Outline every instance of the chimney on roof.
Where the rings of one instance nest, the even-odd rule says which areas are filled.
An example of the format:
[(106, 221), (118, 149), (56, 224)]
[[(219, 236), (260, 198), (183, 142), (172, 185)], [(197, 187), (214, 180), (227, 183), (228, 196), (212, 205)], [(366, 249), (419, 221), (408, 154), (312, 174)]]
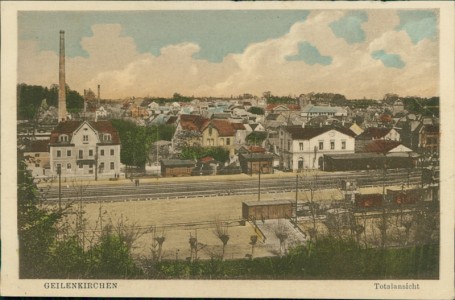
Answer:
[(60, 29), (60, 40), (59, 63), (59, 82), (58, 105), (58, 122), (66, 120), (67, 115), (66, 104), (66, 92), (65, 69), (65, 40), (64, 31)]
[(84, 91), (84, 100), (83, 98), (84, 102), (84, 116), (85, 116), (87, 105), (87, 92), (85, 88)]
[(305, 128), (305, 122), (302, 123), (302, 128)]

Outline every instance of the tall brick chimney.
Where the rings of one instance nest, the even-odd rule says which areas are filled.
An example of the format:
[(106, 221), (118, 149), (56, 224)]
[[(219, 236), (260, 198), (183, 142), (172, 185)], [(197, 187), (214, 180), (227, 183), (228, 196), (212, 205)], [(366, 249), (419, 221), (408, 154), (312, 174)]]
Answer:
[(98, 83), (98, 88), (97, 103), (97, 108), (101, 107), (100, 106), (100, 86)]
[(60, 29), (60, 42), (59, 65), (59, 83), (58, 106), (58, 121), (60, 122), (66, 120), (67, 113), (66, 106), (66, 92), (65, 69), (65, 42), (64, 31)]

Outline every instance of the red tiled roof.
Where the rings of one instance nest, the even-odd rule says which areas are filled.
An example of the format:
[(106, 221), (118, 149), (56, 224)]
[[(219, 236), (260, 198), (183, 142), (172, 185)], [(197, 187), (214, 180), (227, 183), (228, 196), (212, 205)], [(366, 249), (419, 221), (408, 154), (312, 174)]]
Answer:
[(235, 130), (231, 123), (227, 121), (219, 120), (211, 120), (209, 123), (205, 124), (205, 125), (202, 130), (204, 130), (210, 125), (211, 125), (217, 129), (219, 136), (234, 136), (235, 134)]
[(214, 127), (218, 132), (219, 136), (231, 136), (235, 135), (235, 131), (239, 129), (244, 129), (243, 124), (236, 123), (232, 123), (224, 120), (220, 120), (216, 119), (212, 120), (207, 119), (199, 115), (180, 115), (180, 124), (182, 129), (202, 132), (210, 125)]
[(241, 123), (231, 123), (231, 124), (235, 131), (236, 130), (245, 130), (245, 128), (243, 124)]
[(89, 124), (96, 130), (100, 133), (104, 133), (111, 134), (113, 144), (120, 144), (120, 138), (118, 132), (112, 125), (110, 121), (100, 121), (96, 122), (90, 121)]
[(363, 152), (383, 153), (387, 153), (398, 146), (401, 145), (401, 142), (388, 140), (373, 140), (364, 146)]
[(201, 158), (199, 161), (202, 163), (207, 163), (215, 160), (214, 158), (210, 156), (208, 156)]
[(307, 140), (322, 134), (326, 132), (331, 130), (335, 130), (341, 133), (348, 135), (352, 137), (355, 137), (355, 133), (353, 133), (350, 129), (338, 127), (315, 127), (317, 128), (307, 127), (303, 128), (302, 126), (297, 125), (295, 126), (289, 126), (285, 127), (286, 132), (287, 130), (291, 135), (293, 140), (294, 139)]
[[(57, 126), (51, 133), (50, 142), (52, 144), (58, 142), (58, 137), (62, 134), (66, 134), (71, 138), (71, 137), (75, 130), (79, 128), (84, 121), (66, 121), (64, 122), (60, 122)], [(86, 121), (99, 133), (107, 133), (111, 134), (113, 144), (120, 144), (120, 140), (119, 135), (116, 129), (112, 125), (110, 121), (100, 121), (96, 122), (92, 121)]]
[(249, 146), (248, 149), (249, 152), (252, 153), (265, 153), (266, 151), (267, 150), (262, 147), (256, 146)]
[(188, 115), (184, 114), (180, 116), (180, 124), (182, 128), (182, 129), (186, 130), (197, 131), (201, 131), (202, 127), (209, 122), (209, 119), (207, 119), (199, 115)]

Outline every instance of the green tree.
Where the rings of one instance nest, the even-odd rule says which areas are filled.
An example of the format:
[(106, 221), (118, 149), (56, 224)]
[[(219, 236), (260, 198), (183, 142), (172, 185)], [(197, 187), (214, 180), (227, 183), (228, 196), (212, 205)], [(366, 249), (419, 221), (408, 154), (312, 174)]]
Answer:
[(226, 162), (229, 158), (229, 151), (222, 147), (212, 147), (192, 146), (184, 146), (181, 150), (180, 159), (198, 159), (202, 158), (206, 156), (211, 156), (216, 160), (222, 163)]
[(265, 112), (263, 108), (259, 107), (256, 107), (254, 106), (249, 109), (248, 108), (248, 112), (252, 113), (253, 114), (260, 115), (264, 115)]
[(20, 278), (43, 278), (49, 275), (49, 266), (52, 260), (51, 246), (55, 243), (57, 231), (56, 226), (57, 222), (61, 219), (62, 211), (48, 211), (39, 207), (39, 197), (37, 188), (29, 171), (26, 170), (26, 164), (21, 158), (18, 162), (18, 183), (17, 187), (18, 199), (18, 226), (19, 248), (19, 270)]
[(116, 128), (119, 133), (122, 145), (121, 152), (121, 162), (127, 165), (143, 168), (147, 161), (152, 141), (156, 140), (156, 133), (155, 135), (145, 127), (137, 125), (129, 121), (115, 119), (111, 121), (112, 125)]
[(101, 237), (99, 243), (89, 250), (90, 264), (92, 267), (91, 275), (97, 278), (129, 278), (137, 276), (141, 274), (141, 270), (135, 264), (131, 255), (130, 250), (125, 240), (119, 235), (114, 233), (112, 226), (105, 226)]
[(249, 144), (260, 145), (267, 137), (267, 133), (265, 132), (251, 132), (246, 138), (246, 142)]

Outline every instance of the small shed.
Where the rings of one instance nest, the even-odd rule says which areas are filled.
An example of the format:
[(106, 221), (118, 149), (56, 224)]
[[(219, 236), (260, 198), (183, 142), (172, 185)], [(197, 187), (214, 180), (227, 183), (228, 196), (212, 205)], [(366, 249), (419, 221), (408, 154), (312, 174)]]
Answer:
[(242, 203), (242, 217), (245, 219), (252, 219), (261, 220), (272, 219), (289, 218), (293, 216), (293, 209), (295, 201), (289, 200), (269, 200), (267, 201), (246, 201)]
[(191, 176), (192, 169), (195, 167), (195, 162), (192, 160), (166, 159), (168, 160), (161, 160), (161, 175), (164, 177), (172, 177), (187, 176)]
[(273, 174), (273, 165), (274, 155), (267, 153), (251, 153), (247, 154), (242, 152), (239, 156), (240, 165), (243, 173), (248, 174), (257, 174), (260, 172), (263, 174)]

